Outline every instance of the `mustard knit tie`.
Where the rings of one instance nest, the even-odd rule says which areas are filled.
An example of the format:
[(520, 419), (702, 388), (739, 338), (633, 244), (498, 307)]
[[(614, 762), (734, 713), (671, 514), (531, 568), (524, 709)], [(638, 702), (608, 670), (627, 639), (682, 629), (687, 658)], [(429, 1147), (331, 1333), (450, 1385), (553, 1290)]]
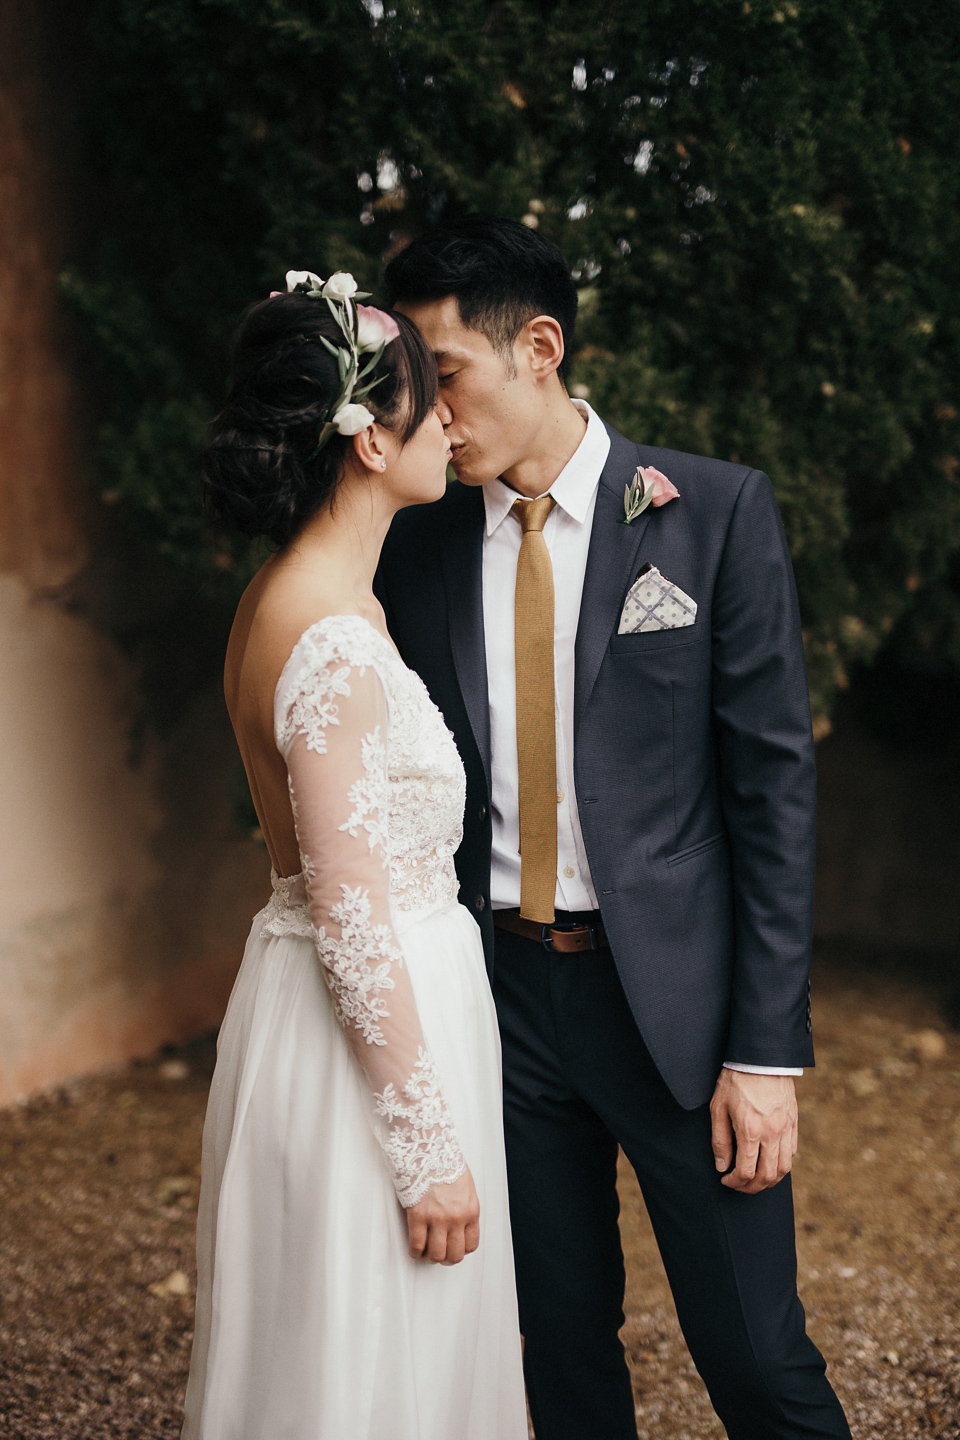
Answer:
[(529, 501), (517, 500), (511, 509), (524, 531), (518, 558), (515, 597), (515, 646), (519, 821), (521, 865), (521, 916), (540, 923), (553, 923), (557, 875), (557, 790), (554, 661), (554, 586), (551, 559), (541, 531), (555, 502), (550, 495)]

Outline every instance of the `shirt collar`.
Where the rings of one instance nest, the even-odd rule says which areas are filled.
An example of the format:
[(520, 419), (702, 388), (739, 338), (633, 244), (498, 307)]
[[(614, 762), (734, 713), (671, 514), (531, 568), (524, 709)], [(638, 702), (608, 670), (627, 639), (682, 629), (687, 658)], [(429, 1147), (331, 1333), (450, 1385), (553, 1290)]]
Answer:
[[(573, 403), (587, 423), (587, 428), (578, 448), (547, 491), (561, 508), (578, 524), (583, 524), (610, 448), (609, 434), (599, 416), (585, 401), (574, 399)], [(499, 478), (482, 485), (487, 535), (492, 535), (510, 511), (519, 496)]]

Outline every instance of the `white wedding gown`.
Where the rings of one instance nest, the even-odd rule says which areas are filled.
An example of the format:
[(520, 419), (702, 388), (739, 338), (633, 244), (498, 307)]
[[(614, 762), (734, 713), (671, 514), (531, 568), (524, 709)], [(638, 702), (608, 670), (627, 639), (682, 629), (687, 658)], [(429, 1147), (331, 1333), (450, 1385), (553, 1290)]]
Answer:
[[(182, 1440), (527, 1440), (503, 1148), (498, 1034), (477, 925), (458, 901), (453, 855), (461, 836), (465, 778), (453, 741), (423, 685), (370, 623), (350, 615), (324, 618), (301, 636), (277, 684), (275, 738), (286, 761), (303, 874), (275, 881), (272, 902), (255, 918), (222, 1029), (205, 1125), (198, 1237), (197, 1316)], [(479, 1250), (451, 1268), (409, 1258), (405, 1211), (435, 1183), (459, 1176), (467, 1163), (482, 1206)]]

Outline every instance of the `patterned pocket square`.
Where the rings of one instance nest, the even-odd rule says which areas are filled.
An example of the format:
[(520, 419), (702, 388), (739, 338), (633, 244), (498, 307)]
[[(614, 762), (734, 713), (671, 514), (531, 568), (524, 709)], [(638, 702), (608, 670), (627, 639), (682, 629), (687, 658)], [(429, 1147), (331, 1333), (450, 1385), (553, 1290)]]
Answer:
[(640, 573), (628, 593), (621, 615), (617, 634), (621, 635), (679, 628), (694, 625), (698, 605), (675, 585), (662, 575), (656, 567), (648, 564)]

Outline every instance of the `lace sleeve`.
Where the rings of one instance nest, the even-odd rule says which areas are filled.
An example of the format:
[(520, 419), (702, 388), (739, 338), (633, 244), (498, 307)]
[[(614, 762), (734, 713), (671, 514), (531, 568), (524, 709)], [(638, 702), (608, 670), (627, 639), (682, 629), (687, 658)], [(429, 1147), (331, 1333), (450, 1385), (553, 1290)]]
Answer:
[(345, 658), (342, 646), (314, 643), (278, 703), (277, 743), (286, 761), (291, 799), (318, 953), (339, 1021), (371, 1089), (374, 1123), (402, 1206), (414, 1206), (435, 1183), (452, 1181), (466, 1169), (457, 1138), (420, 1025), (414, 994), (390, 916), (386, 749), (388, 710), (383, 685), (374, 668)]

